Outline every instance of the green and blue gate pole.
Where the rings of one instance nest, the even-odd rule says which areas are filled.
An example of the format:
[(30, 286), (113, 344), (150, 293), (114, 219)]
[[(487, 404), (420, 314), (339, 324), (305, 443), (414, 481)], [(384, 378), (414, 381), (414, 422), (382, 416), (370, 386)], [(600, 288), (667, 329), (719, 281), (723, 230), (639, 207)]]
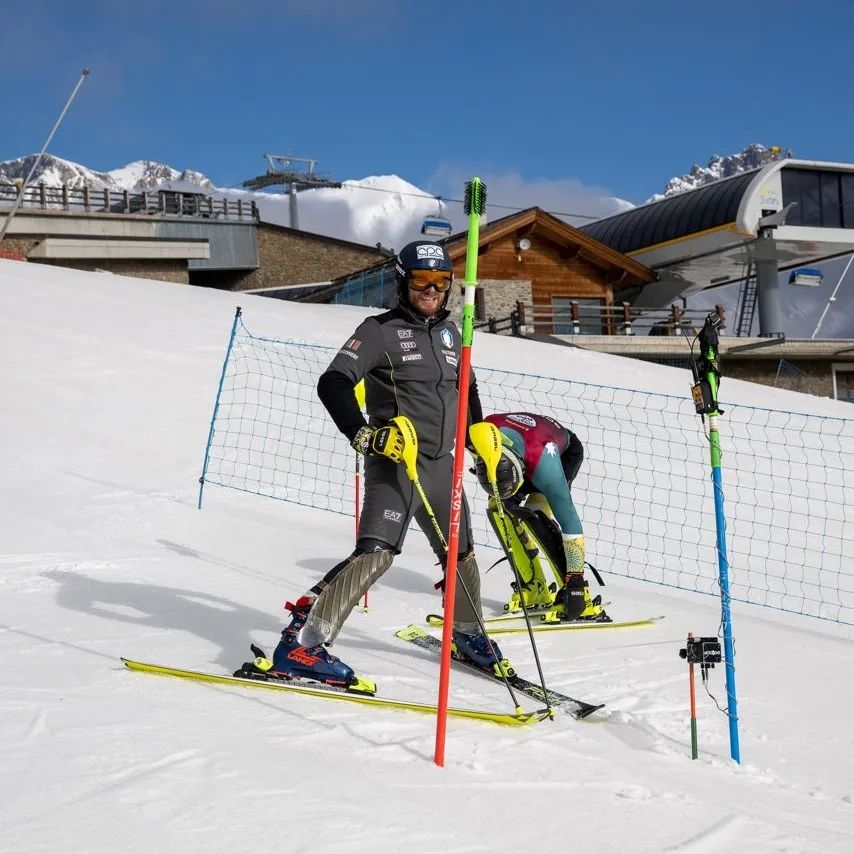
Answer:
[(713, 313), (707, 317), (703, 328), (699, 335), (700, 355), (693, 365), (695, 383), (692, 392), (697, 413), (709, 419), (709, 438), (715, 511), (719, 580), (721, 598), (727, 701), (731, 758), (740, 764), (737, 703), (732, 624), (730, 609), (729, 564), (727, 556), (720, 446), (718, 392), (721, 374), (718, 358), (718, 329), (721, 323), (719, 316)]

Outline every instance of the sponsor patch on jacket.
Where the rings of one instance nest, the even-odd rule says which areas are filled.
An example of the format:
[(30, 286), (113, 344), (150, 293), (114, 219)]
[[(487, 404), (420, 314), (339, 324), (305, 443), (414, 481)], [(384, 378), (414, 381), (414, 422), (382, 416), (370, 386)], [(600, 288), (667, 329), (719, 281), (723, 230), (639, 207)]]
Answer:
[(417, 361), (422, 359), (422, 354), (418, 353), (408, 354), (402, 356), (402, 361), (404, 362)]
[(351, 351), (346, 349), (339, 350), (339, 355), (344, 355), (354, 360), (358, 360), (359, 356), (355, 353)]
[(398, 329), (397, 334), (398, 338), (402, 340), (405, 339), (411, 339), (413, 336), (413, 329)]
[(383, 515), (385, 519), (396, 522), (402, 522), (402, 513), (388, 509), (385, 509)]
[(527, 415), (521, 414), (511, 414), (507, 416), (507, 420), (530, 427), (535, 427), (536, 423), (535, 419)]
[(458, 367), (458, 359), (455, 355), (445, 354), (446, 362), (454, 367)]
[(445, 347), (449, 348), (453, 347), (454, 343), (454, 338), (452, 333), (449, 329), (445, 328), (440, 331), (440, 338), (442, 343)]
[(356, 338), (352, 338), (345, 344), (345, 348), (353, 351), (357, 351), (361, 345), (361, 340)]
[(411, 341), (401, 341), (400, 344), (401, 349), (405, 351), (413, 350), (417, 348), (417, 342)]

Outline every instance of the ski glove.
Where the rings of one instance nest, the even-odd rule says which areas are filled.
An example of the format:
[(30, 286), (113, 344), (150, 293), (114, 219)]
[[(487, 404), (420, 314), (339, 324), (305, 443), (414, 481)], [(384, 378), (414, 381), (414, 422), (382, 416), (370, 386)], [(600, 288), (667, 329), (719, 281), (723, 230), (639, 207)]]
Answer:
[(400, 462), (404, 445), (403, 437), (396, 425), (392, 424), (379, 428), (375, 428), (365, 425), (358, 430), (351, 443), (352, 448), (366, 456), (383, 455), (395, 462)]

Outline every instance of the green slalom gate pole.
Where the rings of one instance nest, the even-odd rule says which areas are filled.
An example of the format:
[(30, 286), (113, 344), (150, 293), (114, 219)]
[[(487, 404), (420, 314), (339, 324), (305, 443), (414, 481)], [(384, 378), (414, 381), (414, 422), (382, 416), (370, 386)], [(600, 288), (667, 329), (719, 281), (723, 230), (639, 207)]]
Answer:
[(709, 418), (709, 439), (716, 524), (718, 563), (722, 614), (721, 623), (723, 632), (728, 716), (731, 758), (740, 764), (740, 756), (733, 638), (730, 607), (729, 568), (725, 535), (725, 522), (721, 465), (721, 452), (718, 419), (721, 414), (718, 405), (718, 391), (721, 374), (718, 359), (718, 330), (722, 319), (714, 312), (707, 317), (699, 336), (700, 354), (692, 366), (695, 382), (692, 393), (698, 414)]
[(463, 471), (467, 423), (471, 353), (473, 339), (475, 294), (476, 289), (480, 218), (485, 209), (486, 187), (479, 178), (475, 177), (465, 185), (464, 213), (469, 217), (462, 316), (462, 342), (458, 380), (459, 386), (449, 529), (445, 578), (444, 615), (434, 762), (440, 767), (444, 766), (454, 606), (460, 527), (463, 496)]

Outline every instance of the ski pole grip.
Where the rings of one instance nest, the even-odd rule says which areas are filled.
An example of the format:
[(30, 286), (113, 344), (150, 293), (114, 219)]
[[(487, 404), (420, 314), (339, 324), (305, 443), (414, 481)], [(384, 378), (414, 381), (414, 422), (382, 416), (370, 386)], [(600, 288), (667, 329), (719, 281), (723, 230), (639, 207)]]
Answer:
[(391, 419), (391, 423), (395, 424), (398, 428), (403, 440), (403, 448), (401, 454), (401, 458), (403, 461), (409, 478), (413, 481), (418, 480), (417, 469), (418, 439), (414, 426), (409, 418), (405, 416), (397, 416)]
[(497, 476), (497, 467), (501, 457), (502, 444), (500, 432), (496, 426), (490, 422), (479, 422), (469, 426), (469, 437), (478, 455), (484, 462), (490, 483), (494, 484)]

